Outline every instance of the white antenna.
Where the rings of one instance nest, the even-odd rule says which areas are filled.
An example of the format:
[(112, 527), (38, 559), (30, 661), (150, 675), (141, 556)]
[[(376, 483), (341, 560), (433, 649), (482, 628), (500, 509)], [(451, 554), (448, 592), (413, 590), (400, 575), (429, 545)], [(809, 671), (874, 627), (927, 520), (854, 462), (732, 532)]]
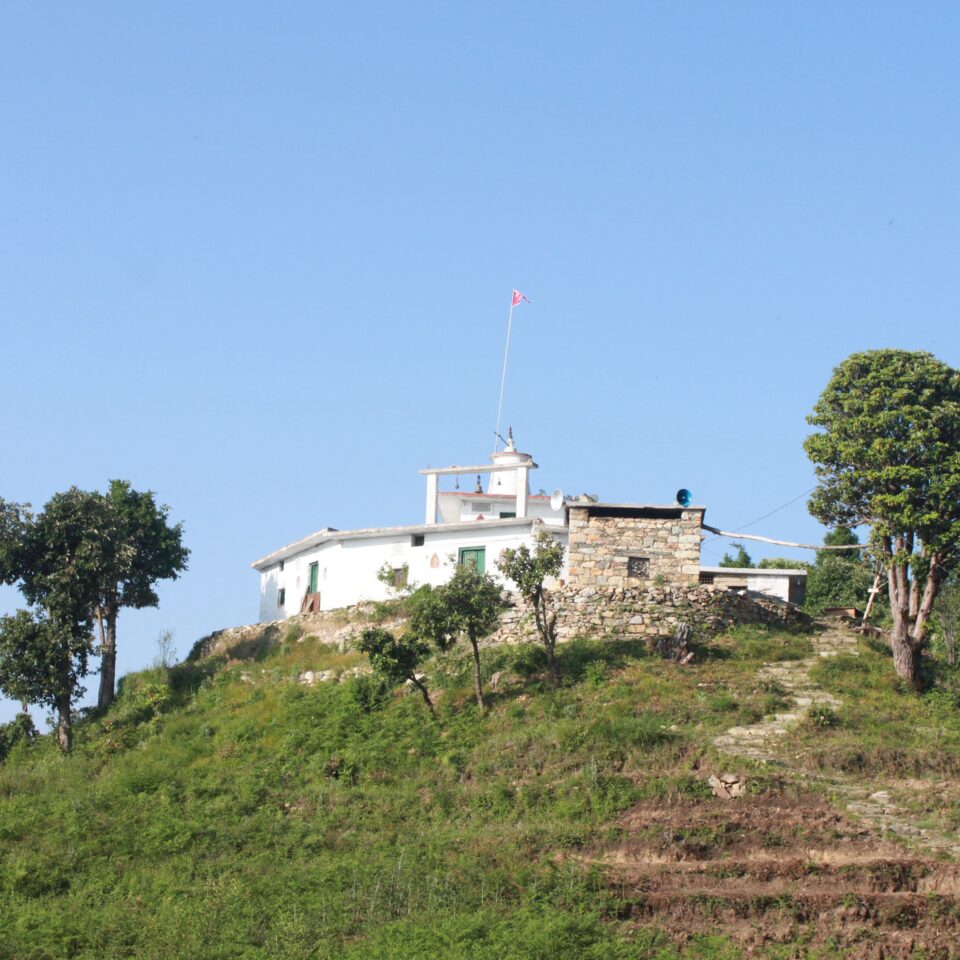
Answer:
[(510, 340), (512, 328), (512, 315), (515, 306), (523, 301), (531, 302), (515, 288), (512, 293), (511, 302), (508, 318), (508, 326), (505, 349), (498, 406), (497, 422), (495, 431), (495, 445), (494, 454), (498, 449), (501, 441), (500, 432), (501, 415)]

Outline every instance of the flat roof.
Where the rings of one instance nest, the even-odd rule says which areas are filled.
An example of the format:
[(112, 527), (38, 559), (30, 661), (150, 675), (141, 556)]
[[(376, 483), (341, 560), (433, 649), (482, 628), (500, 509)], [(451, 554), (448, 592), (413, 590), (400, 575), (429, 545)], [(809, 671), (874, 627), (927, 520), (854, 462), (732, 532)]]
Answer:
[(803, 569), (775, 568), (757, 568), (713, 567), (701, 566), (701, 572), (716, 574), (733, 574), (758, 575), (762, 576), (767, 575), (778, 575), (807, 576), (808, 571)]
[[(537, 517), (527, 516), (520, 518), (509, 518), (489, 520), (476, 520), (453, 523), (440, 523), (357, 529), (342, 531), (325, 528), (287, 545), (254, 561), (251, 565), (254, 569), (260, 570), (303, 551), (329, 541), (336, 541), (382, 537), (386, 536), (436, 533), (529, 526), (543, 521)], [(567, 527), (544, 525), (545, 530), (566, 531)]]
[(697, 511), (704, 513), (707, 507), (691, 505), (685, 507), (678, 503), (668, 504), (648, 504), (576, 501), (567, 501), (566, 506), (570, 509), (584, 509), (594, 512), (607, 512), (611, 516), (643, 516), (641, 515), (670, 517), (683, 511)]

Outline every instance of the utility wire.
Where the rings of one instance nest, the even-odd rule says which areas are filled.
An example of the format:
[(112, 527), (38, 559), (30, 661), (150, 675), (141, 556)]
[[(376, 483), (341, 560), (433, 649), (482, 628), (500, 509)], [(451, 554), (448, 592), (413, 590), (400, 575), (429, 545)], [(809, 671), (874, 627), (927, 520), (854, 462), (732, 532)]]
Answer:
[[(769, 512), (746, 523), (732, 532), (737, 533), (777, 513), (796, 502), (807, 496), (815, 490), (817, 486), (814, 486)], [(722, 539), (718, 536), (714, 536), (713, 538), (703, 540), (703, 544), (711, 543), (715, 540)]]

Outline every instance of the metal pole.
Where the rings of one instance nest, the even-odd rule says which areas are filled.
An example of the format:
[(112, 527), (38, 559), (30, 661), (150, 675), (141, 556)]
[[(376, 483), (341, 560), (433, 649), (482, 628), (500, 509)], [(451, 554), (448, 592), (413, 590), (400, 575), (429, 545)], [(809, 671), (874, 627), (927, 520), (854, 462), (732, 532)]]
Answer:
[(513, 294), (511, 294), (511, 304), (508, 319), (508, 326), (501, 381), (496, 428), (495, 433), (495, 443), (494, 454), (498, 450), (500, 439), (500, 428), (503, 398), (509, 346), (512, 328), (512, 316), (514, 307), (513, 298)]

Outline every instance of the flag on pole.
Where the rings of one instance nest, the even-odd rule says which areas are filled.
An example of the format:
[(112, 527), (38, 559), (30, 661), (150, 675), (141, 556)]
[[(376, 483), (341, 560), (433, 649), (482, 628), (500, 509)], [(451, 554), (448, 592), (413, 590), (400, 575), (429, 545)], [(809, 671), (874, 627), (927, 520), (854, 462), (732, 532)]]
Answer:
[(514, 307), (523, 302), (531, 302), (528, 297), (527, 297), (518, 291), (514, 288), (512, 298), (512, 306)]

